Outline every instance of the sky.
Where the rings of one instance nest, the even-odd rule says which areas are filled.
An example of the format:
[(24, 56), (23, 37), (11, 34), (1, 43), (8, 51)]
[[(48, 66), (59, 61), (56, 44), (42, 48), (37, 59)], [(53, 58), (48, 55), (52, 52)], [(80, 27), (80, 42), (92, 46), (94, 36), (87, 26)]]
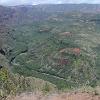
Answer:
[(89, 3), (96, 4), (100, 4), (100, 0), (0, 0), (0, 5), (6, 5), (10, 6), (21, 5), (30, 5), (43, 4), (53, 4), (54, 2), (54, 4), (58, 3), (56, 4), (69, 3)]

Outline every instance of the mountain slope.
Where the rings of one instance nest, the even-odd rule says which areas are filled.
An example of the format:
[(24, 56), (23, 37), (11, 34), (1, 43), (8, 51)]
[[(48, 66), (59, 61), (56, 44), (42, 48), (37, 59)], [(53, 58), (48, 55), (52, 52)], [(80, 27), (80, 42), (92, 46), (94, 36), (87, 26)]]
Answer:
[(99, 54), (100, 38), (100, 30), (99, 15), (100, 17), (99, 11), (100, 5), (89, 5), (83, 4), (81, 5), (47, 5), (27, 6), (5, 7), (0, 7), (0, 20), (0, 57), (2, 57), (3, 55), (4, 62), (0, 62), (2, 66), (6, 66), (6, 62), (7, 63), (9, 70), (16, 74), (20, 74), (21, 76), (28, 77), (32, 77), (39, 78), (43, 80), (47, 81), (53, 84), (60, 90), (64, 90), (68, 89), (77, 88), (86, 85), (93, 87), (100, 85), (100, 74), (99, 70), (100, 61), (99, 63), (100, 58)]

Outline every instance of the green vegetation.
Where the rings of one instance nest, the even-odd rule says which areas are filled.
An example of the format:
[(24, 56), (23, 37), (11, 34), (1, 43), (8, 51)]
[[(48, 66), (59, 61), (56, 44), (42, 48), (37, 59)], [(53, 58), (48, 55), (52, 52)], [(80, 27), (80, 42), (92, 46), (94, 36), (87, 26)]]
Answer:
[[(95, 87), (100, 85), (100, 28), (100, 24), (97, 19), (99, 18), (100, 14), (95, 13), (73, 12), (50, 12), (46, 13), (46, 19), (44, 20), (39, 19), (34, 21), (30, 18), (32, 18), (32, 14), (31, 10), (29, 14), (30, 16), (28, 20), (27, 17), (23, 16), (23, 19), (21, 23), (15, 18), (15, 23), (9, 24), (9, 30), (3, 32), (4, 39), (5, 40), (1, 39), (0, 46), (0, 55), (5, 57), (2, 58), (4, 59), (8, 59), (4, 62), (0, 61), (1, 65), (6, 65), (13, 74), (10, 75), (8, 71), (5, 69), (0, 69), (0, 76), (1, 86), (4, 82), (6, 85), (5, 91), (7, 88), (7, 94), (15, 92), (14, 93), (18, 91), (33, 90), (34, 86), (31, 84), (34, 84), (34, 80), (27, 84), (28, 81), (33, 80), (32, 76), (39, 80), (45, 81), (53, 85), (48, 85), (46, 82), (41, 89), (42, 90), (46, 93), (46, 92), (50, 91), (50, 87), (55, 86), (60, 90), (63, 90), (76, 88), (84, 86), (90, 86), (94, 88)], [(38, 12), (37, 10), (37, 15), (40, 17), (39, 15), (44, 15), (44, 12)], [(41, 83), (38, 85), (36, 85), (36, 88), (39, 88)], [(16, 78), (20, 80), (17, 84)], [(18, 17), (16, 14), (20, 21), (20, 12)], [(27, 79), (27, 77), (31, 77), (31, 79)], [(1, 93), (2, 95), (2, 91), (6, 92), (1, 89)], [(11, 83), (11, 88), (10, 86), (8, 87)], [(8, 66), (9, 64), (11, 67)], [(18, 74), (18, 76), (15, 75)], [(37, 18), (35, 15), (34, 16)], [(13, 23), (13, 18), (12, 21)], [(6, 62), (7, 64), (4, 63)]]
[(0, 100), (4, 99), (5, 100), (5, 98), (9, 95), (15, 95), (19, 93), (27, 92), (30, 91), (28, 92), (39, 91), (43, 91), (44, 93), (47, 92), (54, 91), (56, 90), (56, 86), (48, 82), (44, 81), (43, 80), (32, 77), (26, 77), (16, 74), (18, 75), (15, 75), (9, 72), (7, 68), (5, 68), (5, 67), (1, 69), (0, 72)]
[(83, 23), (83, 19), (84, 15), (81, 15), (80, 19), (74, 20), (77, 16), (77, 14), (75, 18), (71, 17), (74, 13), (69, 17), (71, 18), (64, 18), (68, 15), (57, 15), (61, 17), (60, 20), (56, 20), (56, 21), (52, 19), (46, 21), (36, 22), (33, 24), (26, 25), (15, 27), (16, 28), (14, 32), (12, 34), (15, 39), (10, 45), (12, 47), (12, 51), (10, 55), (8, 55), (8, 59), (13, 59), (11, 63), (14, 67), (13, 66), (13, 71), (22, 75), (27, 76), (31, 76), (43, 79), (44, 80), (48, 81), (56, 85), (60, 89), (71, 88), (75, 87), (82, 86), (85, 84), (93, 86), (97, 86), (97, 75), (98, 77), (96, 70), (98, 68), (96, 64), (96, 56), (99, 52), (95, 52), (94, 48), (100, 43), (98, 38), (99, 34), (97, 32), (96, 34), (94, 23), (89, 22), (85, 21)]

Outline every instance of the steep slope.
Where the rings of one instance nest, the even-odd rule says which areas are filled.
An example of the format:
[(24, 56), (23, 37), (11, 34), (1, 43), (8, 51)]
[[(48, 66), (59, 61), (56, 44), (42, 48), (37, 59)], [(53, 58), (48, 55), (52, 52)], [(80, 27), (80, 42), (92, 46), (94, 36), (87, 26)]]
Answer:
[[(18, 73), (22, 76), (27, 77), (35, 77), (49, 82), (57, 86), (58, 89), (63, 90), (70, 89), (78, 87), (85, 86), (90, 85), (88, 86), (94, 87), (98, 85), (100, 85), (100, 74), (99, 69), (100, 61), (99, 63), (100, 58), (99, 55), (100, 35), (100, 31), (99, 26), (100, 28), (99, 18), (100, 14), (98, 13), (99, 11), (100, 5), (39, 5), (35, 6), (28, 6), (6, 7), (0, 7), (0, 20), (1, 21), (0, 26), (0, 56), (3, 57), (9, 66), (7, 67), (14, 73), (18, 74)], [(2, 60), (0, 65), (5, 66), (5, 64), (2, 64)], [(17, 78), (20, 77), (20, 76), (17, 76)]]
[(46, 81), (44, 81), (41, 79), (36, 78), (32, 77), (26, 77), (16, 74), (11, 73), (7, 68), (3, 67), (4, 68), (0, 68), (0, 100), (5, 100), (8, 95), (15, 95), (19, 93), (27, 92), (30, 91), (28, 92), (39, 91), (45, 93), (49, 92), (53, 91), (52, 92), (56, 90), (56, 86)]

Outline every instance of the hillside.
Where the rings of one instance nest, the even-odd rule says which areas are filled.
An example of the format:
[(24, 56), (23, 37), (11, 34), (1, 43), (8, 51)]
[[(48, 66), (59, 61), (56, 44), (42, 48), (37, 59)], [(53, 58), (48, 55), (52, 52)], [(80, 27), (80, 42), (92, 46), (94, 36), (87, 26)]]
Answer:
[[(83, 86), (89, 86), (93, 88), (100, 85), (100, 67), (99, 69), (100, 63), (100, 50), (99, 52), (100, 46), (100, 13), (99, 15), (100, 9), (100, 5), (96, 5), (84, 4), (77, 5), (71, 4), (73, 5), (62, 4), (64, 5), (46, 5), (28, 6), (0, 7), (0, 66), (1, 66), (0, 70), (1, 72), (0, 77), (2, 80), (2, 73), (6, 73), (4, 69), (14, 77), (15, 81), (17, 81), (16, 78), (23, 77), (27, 80), (28, 76), (30, 79), (29, 86), (35, 84), (33, 80), (35, 79), (41, 83), (46, 81), (50, 86), (50, 90), (52, 90), (51, 87), (55, 90), (60, 90), (64, 91), (73, 89), (74, 88), (79, 88)], [(1, 86), (4, 81), (7, 82), (9, 79), (12, 83), (16, 87), (19, 83), (15, 85), (13, 81), (12, 82), (12, 77), (7, 79), (0, 81)], [(25, 90), (28, 91), (32, 91), (26, 85)], [(35, 86), (36, 88), (40, 86), (40, 85)], [(48, 84), (46, 90), (48, 91)], [(11, 93), (11, 88), (9, 93), (6, 94)], [(2, 91), (3, 91), (1, 87), (0, 89)]]

